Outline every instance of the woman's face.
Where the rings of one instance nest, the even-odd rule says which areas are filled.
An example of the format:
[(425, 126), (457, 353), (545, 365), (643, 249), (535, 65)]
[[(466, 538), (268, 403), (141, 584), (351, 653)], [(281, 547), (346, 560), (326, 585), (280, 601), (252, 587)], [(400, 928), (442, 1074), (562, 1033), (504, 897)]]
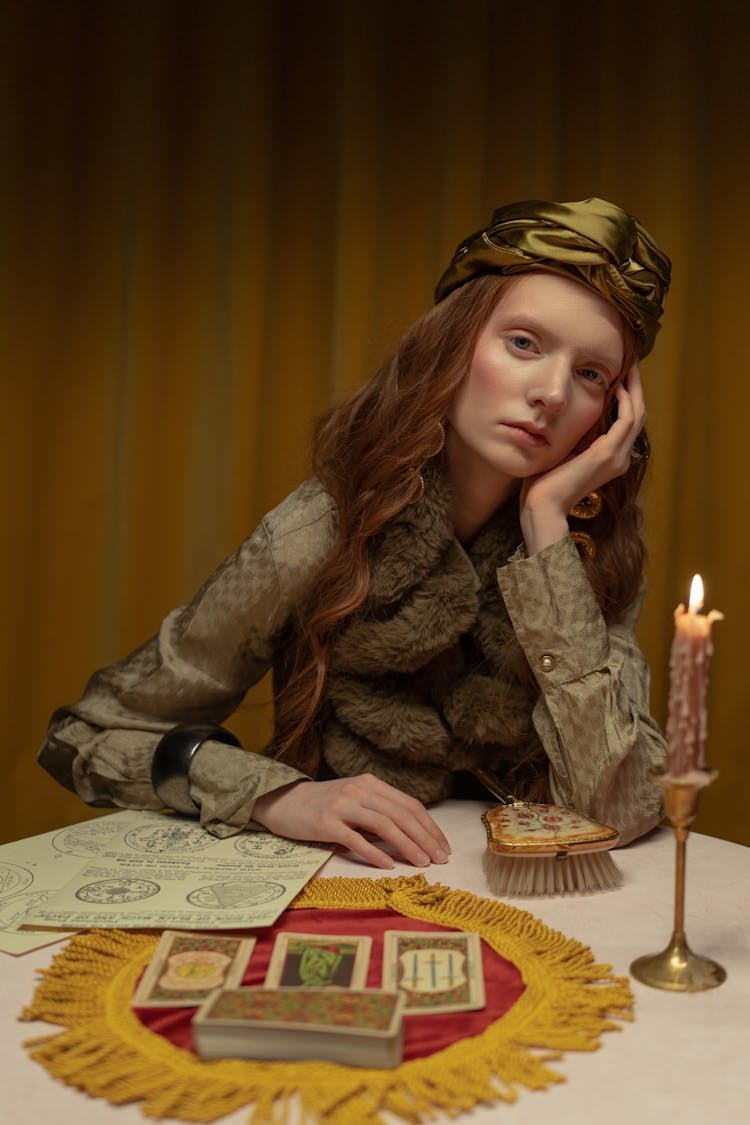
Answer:
[(478, 339), (469, 371), (459, 389), (448, 413), (449, 428), (446, 439), (446, 451), (452, 472), (478, 471), (519, 479), (541, 474), (563, 461), (589, 434), (593, 439), (611, 390), (621, 374), (625, 353), (624, 325), (614, 307), (582, 284), (551, 273), (529, 272), (510, 277)]

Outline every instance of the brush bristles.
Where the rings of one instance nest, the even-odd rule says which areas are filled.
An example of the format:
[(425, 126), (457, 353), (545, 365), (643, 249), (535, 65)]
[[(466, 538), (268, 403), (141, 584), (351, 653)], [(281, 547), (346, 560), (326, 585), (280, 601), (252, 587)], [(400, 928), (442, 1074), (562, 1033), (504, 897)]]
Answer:
[(607, 851), (581, 853), (561, 859), (550, 857), (519, 857), (503, 856), (487, 850), (484, 854), (483, 866), (490, 889), (494, 895), (515, 897), (572, 893), (588, 893), (612, 889), (622, 884), (623, 878), (621, 872)]

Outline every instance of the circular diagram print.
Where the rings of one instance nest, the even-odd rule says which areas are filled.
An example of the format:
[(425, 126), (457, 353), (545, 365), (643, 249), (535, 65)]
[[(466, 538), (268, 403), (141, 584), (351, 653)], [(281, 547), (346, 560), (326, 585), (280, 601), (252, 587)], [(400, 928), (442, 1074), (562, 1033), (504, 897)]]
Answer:
[(76, 897), (85, 902), (99, 904), (113, 904), (138, 901), (149, 898), (160, 891), (160, 885), (150, 880), (142, 879), (118, 878), (106, 878), (81, 886), (76, 892)]
[(34, 907), (44, 902), (49, 895), (49, 891), (37, 891), (31, 890), (7, 899), (0, 903), (0, 929), (14, 933), (16, 924)]
[(33, 882), (33, 876), (29, 871), (21, 867), (4, 862), (0, 862), (0, 898), (5, 898), (24, 890)]
[(294, 841), (275, 836), (270, 833), (254, 832), (238, 836), (235, 842), (235, 849), (242, 854), (278, 858), (294, 853), (301, 859), (314, 850), (307, 842)]
[(168, 822), (163, 825), (137, 827), (127, 832), (124, 838), (126, 843), (131, 849), (142, 852), (157, 853), (194, 851), (208, 848), (216, 844), (216, 839), (201, 827), (183, 824), (172, 824)]
[(75, 826), (61, 830), (53, 838), (52, 843), (56, 850), (66, 854), (84, 857), (97, 856), (109, 841), (113, 832), (103, 831), (98, 822), (94, 821), (91, 827), (83, 826)]
[(213, 909), (233, 909), (264, 904), (284, 894), (286, 889), (283, 885), (265, 880), (247, 880), (222, 883), (205, 886), (188, 894), (188, 900), (192, 905)]

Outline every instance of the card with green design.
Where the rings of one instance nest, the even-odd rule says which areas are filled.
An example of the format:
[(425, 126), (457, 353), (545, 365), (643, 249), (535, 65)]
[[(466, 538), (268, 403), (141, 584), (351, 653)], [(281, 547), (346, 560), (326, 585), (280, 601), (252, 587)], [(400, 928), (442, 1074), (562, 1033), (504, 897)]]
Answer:
[(365, 985), (371, 948), (371, 938), (364, 936), (327, 935), (283, 932), (277, 936), (265, 981), (265, 987), (348, 988), (360, 988)]
[(382, 985), (383, 989), (398, 988), (406, 994), (405, 1013), (420, 1013), (427, 1014), (482, 1009), (485, 1005), (485, 990), (479, 934), (462, 932), (437, 932), (389, 930), (384, 934)]
[(255, 938), (225, 937), (210, 933), (165, 930), (148, 966), (133, 995), (132, 1005), (136, 1007), (187, 1007), (201, 1005), (213, 989), (230, 988), (240, 984), (255, 943)]

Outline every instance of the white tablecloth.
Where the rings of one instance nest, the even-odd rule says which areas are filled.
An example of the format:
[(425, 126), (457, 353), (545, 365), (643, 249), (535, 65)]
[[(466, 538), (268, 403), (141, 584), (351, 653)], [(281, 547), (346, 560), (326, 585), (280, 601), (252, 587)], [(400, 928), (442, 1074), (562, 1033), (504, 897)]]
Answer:
[[(603, 1036), (598, 1052), (568, 1052), (556, 1067), (568, 1080), (540, 1093), (521, 1088), (515, 1105), (496, 1104), (453, 1119), (464, 1125), (536, 1125), (547, 1119), (562, 1125), (624, 1125), (632, 1122), (642, 1125), (750, 1125), (750, 848), (693, 833), (688, 843), (686, 932), (692, 949), (723, 964), (729, 979), (720, 987), (698, 994), (672, 994), (631, 982), (636, 999), (635, 1021)], [(634, 957), (661, 950), (670, 939), (673, 918), (674, 844), (671, 830), (662, 829), (614, 854), (626, 878), (620, 889), (597, 895), (508, 900), (536, 915), (548, 925), (590, 946), (597, 960), (611, 964), (617, 974), (626, 974)], [(47, 1125), (58, 1120), (84, 1125), (144, 1125), (138, 1105), (118, 1107), (91, 1098), (52, 1079), (20, 1046), (24, 1040), (54, 1029), (45, 1023), (21, 1023), (15, 1018), (33, 994), (36, 970), (49, 964), (59, 944), (18, 957), (0, 954), (0, 986), (2, 990), (2, 1120), (11, 1125)], [(480, 817), (484, 804), (450, 800), (432, 811), (451, 842), (453, 853), (448, 864), (424, 869), (427, 879), (488, 896), (482, 870), (485, 836)], [(333, 856), (319, 874), (357, 876), (379, 874), (348, 857)], [(247, 1125), (248, 1108), (222, 1118), (222, 1125)], [(415, 874), (414, 869), (399, 863), (392, 874)]]

